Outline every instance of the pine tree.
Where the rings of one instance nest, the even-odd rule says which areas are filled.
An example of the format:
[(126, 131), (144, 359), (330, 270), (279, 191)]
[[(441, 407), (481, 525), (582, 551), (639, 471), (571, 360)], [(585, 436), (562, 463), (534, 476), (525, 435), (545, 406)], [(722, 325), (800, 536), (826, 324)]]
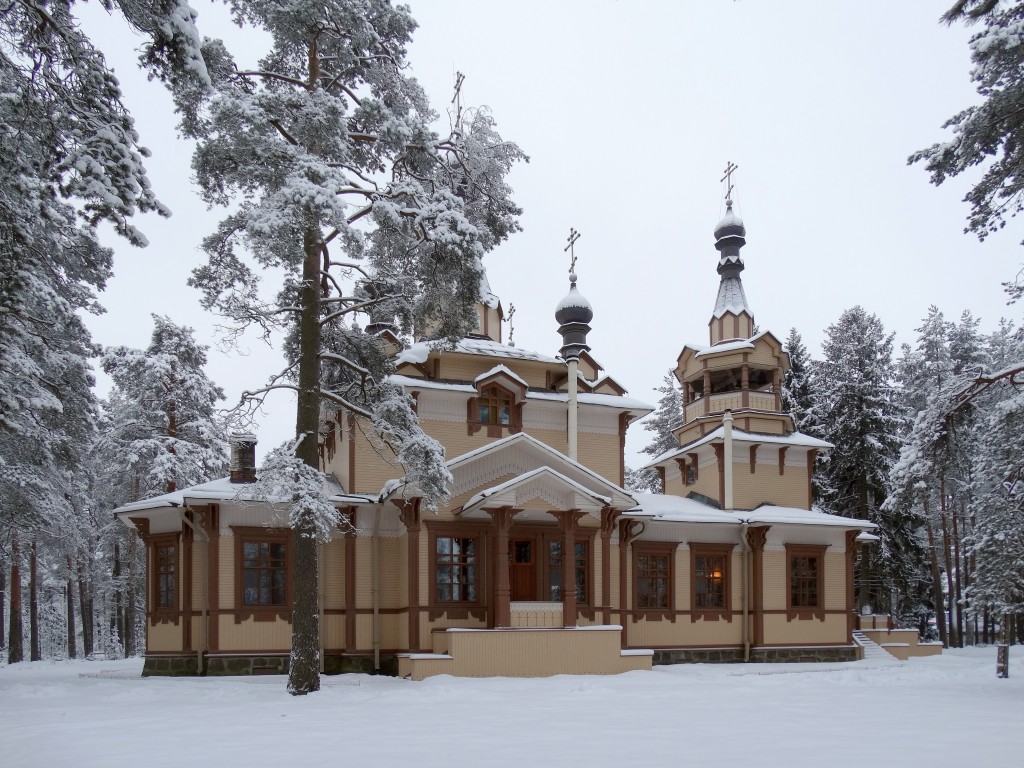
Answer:
[[(1018, 31), (1024, 20), (1024, 3), (992, 0), (958, 0), (942, 17), (945, 23), (963, 22), (981, 27), (970, 39), (972, 67), (971, 76), (983, 101), (953, 116), (942, 126), (952, 130), (951, 139), (914, 153), (909, 159), (909, 163), (924, 162), (935, 186), (985, 162), (988, 168), (964, 198), (970, 205), (967, 230), (976, 234), (981, 239), (1003, 227), (1007, 216), (1014, 216), (1024, 208), (1024, 95), (1024, 41)], [(1022, 287), (1019, 283), (1006, 283), (1011, 295), (1021, 296)]]
[[(657, 409), (644, 422), (644, 429), (653, 433), (651, 441), (640, 451), (654, 458), (678, 447), (678, 441), (673, 431), (681, 425), (682, 415), (682, 402), (681, 391), (671, 369), (663, 379), (662, 385), (655, 390), (660, 394)], [(649, 470), (633, 470), (627, 486), (634, 490), (656, 493), (663, 491), (660, 479), (656, 472)]]
[[(501, 140), (486, 110), (463, 110), (457, 92), (451, 130), (442, 138), (430, 128), (434, 116), (420, 87), (407, 73), (406, 48), (415, 24), (407, 9), (381, 0), (229, 0), (237, 23), (269, 32), (273, 45), (256, 70), (240, 70), (223, 44), (207, 41), (202, 51), (215, 88), (209, 99), (199, 90), (176, 91), (184, 131), (200, 140), (192, 163), (205, 198), (212, 204), (236, 203), (217, 231), (203, 243), (210, 260), (191, 281), (204, 292), (204, 303), (239, 324), (286, 331), (288, 368), (263, 388), (247, 395), (257, 401), (274, 389), (287, 388), (297, 392), (296, 441), (292, 449), (306, 471), (276, 453), (273, 464), (293, 474), (291, 526), (295, 577), (289, 691), (299, 695), (319, 689), (319, 628), (316, 601), (318, 536), (335, 525), (335, 514), (312, 477), (318, 469), (317, 433), (323, 404), (367, 418), (395, 450), (409, 480), (423, 491), (428, 508), (446, 498), (448, 476), (441, 446), (421, 433), (407, 397), (378, 376), (389, 365), (355, 325), (356, 314), (384, 310), (404, 331), (413, 325), (448, 340), (462, 336), (474, 325), (483, 255), (518, 228), (516, 208), (504, 179), (512, 164), (524, 157), (516, 145)], [(276, 301), (266, 304), (257, 292), (257, 270), (278, 269), (286, 278)]]
[(812, 361), (800, 334), (795, 327), (790, 330), (784, 345), (789, 355), (790, 365), (783, 378), (782, 387), (782, 396), (783, 410), (792, 414), (797, 430), (807, 434), (817, 435), (817, 425), (814, 412)]
[(821, 437), (835, 445), (822, 464), (820, 475), (823, 506), (833, 513), (871, 521), (880, 525), (882, 540), (881, 551), (864, 548), (861, 562), (860, 600), (878, 608), (889, 604), (892, 579), (902, 579), (907, 570), (904, 562), (912, 556), (913, 540), (907, 521), (898, 515), (883, 514), (880, 508), (885, 499), (888, 476), (898, 450), (896, 435), (900, 426), (894, 395), (892, 352), (892, 334), (886, 334), (880, 319), (858, 306), (844, 312), (836, 323), (828, 327), (823, 348), (824, 358), (815, 370), (815, 400), (813, 409), (821, 424)]
[[(107, 348), (102, 363), (114, 386), (107, 409), (108, 417), (98, 450), (110, 458), (100, 472), (139, 480), (141, 498), (157, 495), (210, 480), (227, 473), (228, 455), (225, 430), (216, 413), (217, 403), (225, 398), (223, 392), (205, 373), (207, 347), (196, 343), (193, 329), (175, 324), (170, 318), (154, 315), (154, 329), (150, 345), (144, 350), (121, 347)], [(114, 501), (114, 506), (134, 499), (122, 498)]]

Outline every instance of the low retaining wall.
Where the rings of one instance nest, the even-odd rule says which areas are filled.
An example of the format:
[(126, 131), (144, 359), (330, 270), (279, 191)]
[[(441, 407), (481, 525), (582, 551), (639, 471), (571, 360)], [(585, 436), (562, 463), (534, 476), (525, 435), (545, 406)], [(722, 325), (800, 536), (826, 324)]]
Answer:
[[(856, 646), (829, 646), (827, 647), (754, 647), (750, 649), (750, 661), (754, 663), (825, 662), (856, 661), (858, 657)], [(653, 665), (665, 665), (695, 663), (743, 663), (743, 648), (696, 648), (694, 649), (659, 649), (654, 651)]]

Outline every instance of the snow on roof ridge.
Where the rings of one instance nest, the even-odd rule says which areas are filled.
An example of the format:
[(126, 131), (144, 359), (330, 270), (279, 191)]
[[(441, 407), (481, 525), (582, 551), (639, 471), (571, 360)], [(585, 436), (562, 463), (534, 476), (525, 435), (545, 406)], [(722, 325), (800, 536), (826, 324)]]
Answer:
[[(749, 432), (733, 425), (733, 439), (745, 442), (753, 442), (799, 446), (827, 450), (833, 448), (833, 444), (798, 431), (785, 435), (778, 435), (770, 433), (763, 433)], [(699, 447), (713, 442), (724, 437), (724, 427), (720, 426), (711, 432), (687, 444), (663, 453), (645, 465), (640, 469), (646, 469)]]
[(730, 523), (735, 524), (764, 523), (829, 526), (853, 528), (864, 530), (877, 528), (876, 524), (868, 521), (835, 515), (816, 509), (809, 510), (765, 504), (753, 510), (721, 510), (710, 507), (692, 498), (669, 494), (636, 493), (637, 507), (626, 511), (627, 515), (642, 515), (656, 521), (686, 523)]
[(474, 383), (477, 383), (482, 380), (497, 374), (502, 373), (507, 375), (514, 380), (520, 383), (525, 387), (529, 387), (526, 381), (503, 364), (498, 364), (488, 371), (481, 374), (474, 379)]

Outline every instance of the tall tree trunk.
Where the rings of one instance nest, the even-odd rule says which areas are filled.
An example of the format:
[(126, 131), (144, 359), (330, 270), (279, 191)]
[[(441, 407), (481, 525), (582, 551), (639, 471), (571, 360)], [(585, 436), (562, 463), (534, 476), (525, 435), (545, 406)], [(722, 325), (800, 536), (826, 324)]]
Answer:
[[(167, 413), (168, 423), (167, 434), (173, 441), (177, 436), (177, 422), (176, 403), (172, 399), (167, 405)], [(166, 492), (170, 493), (174, 492), (177, 488), (175, 480), (173, 479), (167, 481)], [(176, 452), (175, 444), (172, 441), (168, 446), (168, 452), (173, 456)]]
[(30, 661), (38, 661), (42, 660), (39, 625), (39, 597), (37, 541), (33, 539), (30, 550), (30, 580), (29, 584), (30, 600)]
[(10, 611), (8, 645), (8, 663), (16, 663), (24, 660), (21, 596), (21, 582), (19, 560), (20, 556), (17, 537), (16, 533), (12, 537), (12, 553), (10, 577)]
[(949, 647), (947, 630), (943, 608), (944, 602), (942, 590), (940, 571), (938, 561), (937, 550), (932, 523), (928, 513), (927, 502), (925, 504), (926, 529), (927, 533), (931, 575), (932, 579), (933, 601), (936, 619), (936, 625), (939, 633), (939, 637), (944, 647)]
[(134, 530), (129, 533), (128, 552), (128, 574), (126, 588), (126, 594), (124, 618), (124, 649), (125, 657), (132, 657), (136, 655), (135, 632), (135, 571), (136, 549), (136, 534)]
[(940, 518), (946, 575), (948, 623), (947, 624), (950, 647), (959, 647), (959, 642), (955, 634), (954, 609), (955, 594), (952, 578), (953, 580), (952, 556), (946, 506), (945, 482), (944, 477), (940, 477), (940, 492), (939, 496), (940, 510)]
[(6, 623), (6, 562), (0, 562), (0, 652), (6, 651), (7, 638), (2, 630)]
[(963, 648), (964, 642), (964, 608), (962, 586), (963, 570), (961, 558), (960, 536), (958, 528), (957, 511), (955, 506), (952, 512), (952, 534), (955, 568), (955, 597), (958, 646)]
[(121, 559), (119, 542), (115, 540), (113, 546), (112, 584), (113, 594), (113, 608), (111, 614), (111, 635), (116, 637), (123, 651), (125, 645), (124, 634), (124, 623), (122, 599), (123, 584), (121, 578)]
[[(320, 278), (320, 234), (316, 228), (308, 228), (304, 234), (303, 280), (300, 293), (298, 384), (296, 434), (299, 443), (295, 454), (306, 464), (318, 469), (318, 436), (320, 399), (320, 369), (319, 360), (321, 335), (320, 316), (321, 297)], [(318, 571), (316, 533), (307, 526), (293, 523), (290, 540), (294, 561), (291, 572), (294, 576), (292, 623), (292, 643), (289, 672), (288, 690), (296, 696), (319, 690), (320, 638), (318, 603)]]
[(77, 650), (75, 616), (73, 567), (70, 555), (66, 558), (67, 565), (66, 598), (67, 630), (67, 648), (68, 658), (72, 659), (76, 658)]
[(83, 652), (86, 659), (94, 652), (92, 602), (89, 594), (88, 585), (82, 564), (79, 562), (77, 571), (80, 609), (83, 632)]

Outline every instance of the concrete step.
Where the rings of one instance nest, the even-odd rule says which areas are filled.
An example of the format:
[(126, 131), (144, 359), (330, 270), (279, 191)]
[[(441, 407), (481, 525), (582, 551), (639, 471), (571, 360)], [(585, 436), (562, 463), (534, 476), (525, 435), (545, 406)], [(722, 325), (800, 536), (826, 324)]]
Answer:
[(898, 660), (894, 655), (872, 640), (861, 631), (854, 631), (852, 634), (854, 642), (862, 648), (865, 660), (887, 662), (894, 662)]

